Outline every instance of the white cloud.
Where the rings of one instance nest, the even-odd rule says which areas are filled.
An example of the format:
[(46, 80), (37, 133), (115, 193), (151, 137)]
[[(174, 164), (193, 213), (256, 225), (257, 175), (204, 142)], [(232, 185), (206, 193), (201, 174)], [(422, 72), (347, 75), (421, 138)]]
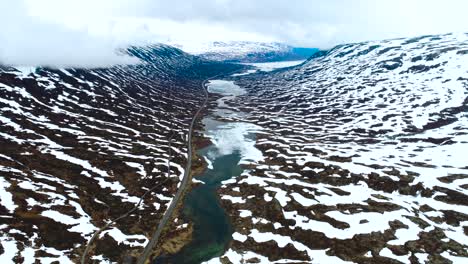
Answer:
[[(462, 0), (447, 0), (443, 1), (435, 0), (331, 0), (321, 1), (299, 0), (206, 0), (190, 1), (182, 0), (160, 1), (140, 0), (140, 6), (146, 6), (139, 15), (180, 22), (179, 23), (196, 22), (204, 25), (208, 28), (219, 25), (232, 30), (251, 33), (260, 36), (298, 45), (321, 47), (330, 47), (340, 43), (420, 35), (424, 34), (443, 33), (455, 31), (468, 31), (468, 23), (463, 23), (468, 9), (468, 1)], [(201, 31), (198, 36), (203, 39), (206, 35)], [(133, 13), (137, 12), (134, 8)]]
[[(333, 0), (321, 1), (299, 0), (194, 0), (190, 1), (184, 0), (116, 0), (112, 1), (113, 5), (108, 1), (98, 1), (97, 9), (101, 6), (104, 10), (110, 7), (122, 6), (122, 8), (114, 8), (109, 11), (99, 12), (94, 11), (88, 16), (102, 16), (103, 12), (114, 16), (138, 17), (150, 22), (149, 30), (154, 32), (166, 31), (165, 23), (171, 22), (181, 27), (186, 27), (185, 31), (179, 29), (176, 25), (172, 38), (180, 38), (187, 34), (192, 35), (197, 35), (198, 39), (209, 38), (214, 36), (205, 33), (220, 32), (219, 38), (230, 38), (228, 32), (241, 32), (250, 37), (271, 39), (309, 46), (328, 46), (344, 42), (349, 42), (437, 33), (445, 33), (453, 31), (468, 31), (468, 24), (461, 22), (465, 20), (465, 12), (468, 8), (468, 2), (464, 0), (446, 0), (442, 2), (438, 0)], [(90, 0), (80, 0), (83, 9), (95, 2)], [(198, 30), (194, 31), (193, 24), (198, 25)]]
[(119, 48), (124, 47), (120, 43), (111, 38), (99, 36), (91, 33), (85, 29), (70, 28), (61, 23), (56, 23), (31, 16), (28, 12), (27, 6), (21, 1), (14, 1), (0, 0), (0, 8), (3, 12), (0, 21), (2, 28), (0, 32), (0, 63), (9, 65), (22, 66), (78, 67), (91, 68), (102, 67), (106, 67), (118, 64), (129, 64), (138, 63), (137, 59), (124, 55), (117, 54)]
[(0, 21), (4, 25), (0, 34), (0, 60), (25, 63), (38, 61), (42, 63), (59, 64), (74, 62), (79, 65), (103, 65), (117, 63), (128, 58), (116, 57), (113, 52), (114, 48), (128, 44), (163, 41), (197, 43), (207, 41), (249, 40), (254, 41), (278, 41), (301, 46), (328, 48), (341, 43), (452, 32), (468, 31), (465, 14), (468, 9), (468, 0), (328, 0), (324, 1), (296, 0), (170, 0), (0, 0), (0, 7), (3, 12)]

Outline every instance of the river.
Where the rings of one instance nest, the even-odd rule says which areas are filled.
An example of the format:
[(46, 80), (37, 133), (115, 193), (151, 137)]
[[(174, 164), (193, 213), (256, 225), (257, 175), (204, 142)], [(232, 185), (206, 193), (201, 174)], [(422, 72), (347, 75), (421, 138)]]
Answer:
[(211, 139), (212, 144), (198, 151), (199, 155), (205, 158), (209, 166), (204, 173), (195, 178), (204, 183), (194, 188), (185, 196), (182, 217), (191, 221), (194, 225), (193, 240), (177, 254), (169, 257), (165, 263), (190, 264), (206, 261), (214, 257), (222, 255), (232, 239), (233, 232), (229, 218), (220, 204), (216, 191), (223, 181), (240, 175), (243, 171), (241, 164), (248, 163), (262, 158), (261, 152), (255, 146), (257, 126), (243, 122), (233, 122), (219, 121), (224, 117), (232, 117), (245, 115), (245, 113), (229, 108), (225, 102), (245, 93), (245, 91), (231, 81), (217, 80), (212, 80), (207, 85), (209, 93), (219, 94), (224, 96), (217, 100), (218, 107), (202, 120), (204, 127), (204, 135)]
[[(223, 254), (228, 247), (232, 238), (233, 230), (228, 216), (221, 206), (216, 191), (223, 181), (240, 175), (243, 171), (242, 164), (258, 161), (263, 159), (261, 151), (255, 148), (256, 134), (260, 127), (246, 122), (226, 121), (226, 118), (232, 119), (237, 117), (241, 119), (248, 114), (228, 106), (228, 101), (247, 92), (232, 81), (220, 80), (211, 80), (207, 85), (208, 93), (223, 95), (217, 102), (217, 108), (202, 120), (204, 127), (204, 135), (210, 139), (210, 145), (196, 152), (207, 161), (208, 167), (202, 175), (197, 175), (196, 179), (204, 183), (195, 187), (185, 196), (182, 217), (194, 223), (194, 231), (192, 241), (176, 254), (155, 262), (160, 263), (189, 264), (202, 263)], [(264, 64), (253, 71), (269, 71), (273, 69), (299, 64), (300, 62), (278, 63)], [(254, 73), (250, 70), (245, 73), (235, 74), (234, 76)]]

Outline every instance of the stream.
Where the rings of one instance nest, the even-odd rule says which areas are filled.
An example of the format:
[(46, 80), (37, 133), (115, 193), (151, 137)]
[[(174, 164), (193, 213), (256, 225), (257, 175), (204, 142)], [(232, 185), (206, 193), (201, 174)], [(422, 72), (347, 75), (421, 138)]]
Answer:
[(208, 167), (202, 175), (197, 175), (196, 179), (204, 183), (193, 188), (185, 197), (182, 217), (191, 221), (194, 225), (193, 240), (178, 253), (165, 259), (163, 263), (191, 264), (204, 262), (223, 254), (232, 239), (233, 230), (229, 218), (221, 206), (215, 190), (226, 180), (240, 175), (243, 170), (240, 165), (263, 158), (261, 152), (254, 147), (256, 139), (255, 131), (259, 128), (252, 124), (241, 122), (231, 122), (219, 121), (217, 117), (226, 117), (241, 116), (246, 114), (233, 109), (229, 109), (225, 102), (245, 93), (245, 91), (231, 81), (213, 80), (208, 83), (208, 92), (223, 95), (223, 97), (217, 100), (218, 106), (213, 113), (205, 117), (202, 121), (204, 125), (204, 134), (211, 140), (212, 144), (196, 152), (207, 161)]
[[(182, 217), (194, 224), (193, 240), (179, 252), (171, 256), (165, 256), (164, 259), (158, 258), (154, 263), (191, 264), (202, 263), (222, 255), (228, 247), (232, 239), (233, 229), (228, 216), (221, 206), (216, 190), (221, 186), (222, 182), (240, 175), (243, 171), (242, 164), (249, 164), (263, 159), (261, 151), (255, 148), (256, 133), (261, 128), (251, 123), (232, 121), (219, 121), (225, 118), (241, 118), (248, 114), (230, 107), (226, 102), (247, 92), (232, 81), (220, 80), (210, 80), (207, 85), (208, 93), (222, 95), (217, 101), (217, 108), (202, 120), (205, 137), (209, 138), (212, 144), (196, 152), (207, 161), (209, 167), (200, 175), (194, 177), (203, 183), (195, 187), (185, 196)], [(269, 66), (263, 71), (268, 71), (278, 68), (299, 64), (299, 62), (286, 63), (263, 63), (262, 67)], [(233, 76), (252, 74), (252, 69), (244, 73), (236, 74)], [(261, 67), (257, 67), (260, 72)]]

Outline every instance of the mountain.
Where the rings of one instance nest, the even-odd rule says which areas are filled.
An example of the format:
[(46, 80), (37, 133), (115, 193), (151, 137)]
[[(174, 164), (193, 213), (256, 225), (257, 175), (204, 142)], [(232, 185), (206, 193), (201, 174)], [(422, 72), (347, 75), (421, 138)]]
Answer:
[(226, 254), (210, 263), (326, 263), (465, 263), (468, 256), (468, 164), (465, 156), (468, 148), (468, 34), (447, 34), (342, 45), (321, 53), (299, 66), (273, 72), (240, 76), (232, 79), (247, 92), (228, 102), (231, 110), (236, 107), (249, 114), (233, 118), (258, 126), (256, 146), (262, 153), (264, 158), (257, 162), (252, 161), (242, 175), (224, 182), (218, 191), (223, 207), (227, 208), (234, 229), (233, 240)]
[(250, 63), (259, 62), (285, 61), (302, 60), (306, 59), (319, 50), (319, 49), (295, 47), (281, 43), (250, 42), (248, 41), (238, 41), (222, 42), (219, 41), (215, 42), (208, 42), (195, 45), (196, 44), (187, 44), (169, 43), (189, 53), (194, 54), (206, 59), (217, 61), (240, 62)]
[[(141, 60), (141, 64), (98, 69), (61, 69), (0, 66), (0, 263), (79, 263), (86, 250), (85, 263), (130, 263), (139, 255), (158, 225), (180, 186), (189, 155), (187, 143), (192, 119), (205, 99), (204, 80), (221, 74), (238, 85), (240, 90), (226, 96), (211, 94), (204, 114), (214, 117), (220, 104), (225, 107), (218, 112), (232, 115), (213, 120), (227, 123), (233, 134), (219, 133), (224, 142), (235, 144), (246, 133), (255, 159), (242, 159), (243, 172), (240, 176), (225, 180), (212, 196), (216, 205), (224, 208), (233, 233), (224, 254), (208, 263), (463, 263), (468, 256), (468, 165), (464, 156), (468, 146), (468, 34), (448, 34), (341, 45), (327, 51), (316, 52), (300, 65), (272, 71), (229, 75), (245, 66), (207, 60), (166, 45), (130, 48), (125, 52)], [(179, 251), (195, 232), (193, 224), (180, 213), (183, 207), (179, 204), (153, 254), (153, 260), (162, 262)], [(196, 122), (195, 149), (211, 144), (208, 138), (202, 139), (203, 122)], [(194, 154), (192, 174), (199, 174), (203, 169), (202, 158)], [(217, 44), (214, 54), (225, 47), (227, 54), (234, 54), (228, 44)], [(258, 59), (265, 58), (269, 48), (262, 49), (258, 44)], [(236, 129), (235, 121), (255, 129)], [(200, 255), (224, 249), (224, 244), (219, 248), (209, 248)]]
[[(124, 259), (141, 251), (172, 199), (184, 172), (187, 156), (187, 140), (189, 125), (194, 114), (203, 102), (204, 93), (201, 85), (204, 79), (217, 74), (227, 73), (241, 67), (236, 65), (212, 62), (193, 56), (165, 44), (145, 47), (131, 47), (127, 52), (141, 60), (142, 64), (90, 70), (80, 69), (18, 68), (2, 66), (0, 70), (0, 214), (0, 258), (2, 263), (32, 263), (36, 260), (42, 263), (78, 263), (86, 246), (95, 232), (115, 219), (119, 220), (100, 234), (90, 245), (88, 257), (102, 263), (110, 261), (122, 263)], [(131, 215), (125, 215), (135, 208)]]

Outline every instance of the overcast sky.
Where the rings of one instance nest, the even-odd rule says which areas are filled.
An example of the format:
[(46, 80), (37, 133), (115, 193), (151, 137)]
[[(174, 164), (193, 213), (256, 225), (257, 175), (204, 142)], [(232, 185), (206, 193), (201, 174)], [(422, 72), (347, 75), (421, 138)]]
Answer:
[(342, 43), (452, 32), (468, 32), (468, 20), (466, 13), (468, 9), (468, 0), (328, 0), (324, 1), (302, 0), (138, 0), (0, 0), (0, 10), (2, 10), (0, 38), (0, 62), (17, 65), (35, 65), (97, 67), (123, 63), (135, 63), (131, 58), (115, 55), (115, 49), (130, 44), (139, 44), (155, 42), (189, 43), (194, 45), (203, 41), (229, 41), (233, 40), (260, 41), (277, 41), (299, 46), (326, 48)]

